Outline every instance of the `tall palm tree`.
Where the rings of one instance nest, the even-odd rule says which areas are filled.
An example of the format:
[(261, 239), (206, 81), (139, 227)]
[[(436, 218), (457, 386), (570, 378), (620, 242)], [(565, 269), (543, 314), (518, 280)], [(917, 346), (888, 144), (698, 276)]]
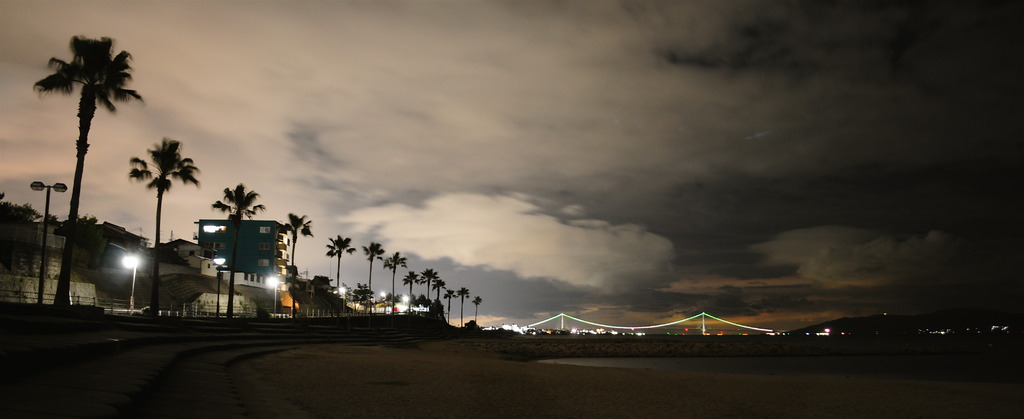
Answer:
[[(362, 250), (370, 263), (370, 267), (368, 279), (368, 287), (372, 292), (372, 268), (374, 259), (382, 260), (382, 256), (385, 252), (385, 251), (380, 243), (372, 242), (369, 246), (362, 246)], [(372, 309), (369, 314), (372, 316)], [(368, 326), (369, 324), (369, 318), (368, 320)], [(372, 301), (372, 294), (371, 299)]]
[(466, 297), (470, 296), (470, 293), (468, 289), (462, 286), (456, 293), (460, 298), (461, 302), (460, 303), (460, 319), (461, 327), (465, 327), (464, 318), (464, 301)]
[[(325, 256), (332, 257), (338, 257), (336, 274), (337, 284), (337, 289), (340, 293), (343, 287), (340, 278), (340, 265), (341, 257), (346, 253), (350, 254), (355, 253), (357, 249), (351, 246), (351, 238), (344, 238), (338, 234), (335, 238), (329, 239), (329, 244), (326, 246), (328, 250)], [(345, 310), (345, 299), (343, 295), (342, 302), (343, 304), (339, 313), (339, 317), (341, 312)]]
[(75, 86), (80, 86), (81, 91), (78, 108), (79, 134), (76, 142), (77, 158), (68, 217), (72, 222), (68, 224), (54, 304), (58, 306), (70, 306), (70, 288), (72, 256), (76, 238), (76, 221), (78, 217), (85, 157), (89, 147), (88, 136), (98, 103), (112, 113), (116, 112), (115, 101), (126, 102), (132, 99), (143, 100), (136, 91), (124, 88), (131, 79), (130, 53), (124, 51), (112, 56), (114, 40), (104, 37), (99, 40), (76, 36), (71, 39), (70, 45), (72, 60), (68, 62), (55, 58), (49, 59), (49, 66), (55, 72), (34, 84), (34, 89), (41, 94), (56, 93), (71, 95)]
[(155, 237), (153, 250), (152, 279), (150, 310), (154, 317), (159, 315), (159, 269), (158, 248), (160, 241), (163, 195), (171, 189), (173, 181), (177, 180), (184, 184), (192, 183), (198, 187), (200, 182), (194, 176), (200, 172), (191, 158), (183, 158), (181, 154), (182, 145), (178, 142), (169, 138), (164, 138), (160, 144), (154, 144), (154, 148), (148, 150), (150, 163), (135, 156), (130, 159), (130, 164), (132, 168), (129, 173), (129, 179), (137, 181), (151, 180), (146, 185), (148, 189), (157, 189), (157, 199)]
[(330, 243), (326, 246), (328, 250), (325, 256), (332, 257), (338, 257), (336, 276), (338, 283), (338, 289), (340, 290), (342, 286), (340, 279), (340, 260), (344, 253), (352, 254), (356, 252), (357, 248), (351, 247), (351, 238), (344, 238), (339, 235), (335, 238), (329, 239)]
[(478, 312), (479, 306), (482, 302), (482, 298), (480, 296), (476, 296), (471, 302), (475, 305), (474, 322), (477, 322)]
[[(283, 224), (285, 232), (290, 234), (291, 238), (292, 253), (290, 258), (291, 266), (295, 267), (296, 276), (298, 271), (295, 258), (295, 254), (297, 246), (297, 241), (299, 234), (304, 236), (313, 237), (311, 230), (311, 220), (308, 220), (306, 215), (298, 216), (293, 213), (288, 213), (288, 223)], [(291, 295), (292, 306), (291, 310), (293, 319), (296, 313), (295, 308), (296, 300), (294, 297), (297, 293), (297, 277), (293, 277), (288, 274), (285, 281), (289, 281), (288, 288)]]
[(448, 307), (447, 311), (448, 315), (445, 316), (445, 321), (450, 324), (450, 309), (451, 299), (455, 297), (456, 295), (454, 290), (447, 289), (443, 297), (444, 298), (448, 300)]
[(228, 188), (223, 189), (224, 197), (212, 204), (212, 208), (226, 213), (234, 228), (234, 235), (232, 245), (232, 255), (229, 263), (230, 271), (228, 295), (227, 319), (233, 318), (233, 309), (235, 274), (237, 268), (238, 238), (243, 216), (252, 219), (259, 211), (265, 211), (265, 207), (261, 204), (254, 204), (260, 195), (252, 190), (247, 191), (244, 185), (240, 183), (234, 189)]
[(390, 269), (393, 271), (392, 280), (392, 298), (391, 315), (394, 316), (395, 306), (395, 280), (397, 269), (400, 267), (407, 267), (407, 258), (400, 255), (400, 252), (395, 252), (393, 255), (385, 259), (383, 264), (386, 269)]
[(426, 285), (426, 297), (429, 301), (429, 299), (431, 288), (431, 281), (438, 279), (438, 273), (433, 269), (426, 269), (420, 273), (421, 278)]
[(420, 277), (416, 272), (412, 271), (408, 271), (406, 276), (403, 279), (403, 285), (409, 285), (409, 290), (410, 306), (412, 305), (412, 301), (414, 300), (412, 287), (414, 283), (415, 284), (419, 283)]
[(297, 240), (299, 235), (310, 237), (314, 237), (311, 231), (311, 220), (308, 220), (306, 215), (298, 216), (293, 213), (288, 213), (288, 223), (284, 224), (284, 230), (291, 235), (292, 243), (291, 265), (296, 266), (295, 259), (295, 253), (297, 246)]
[(434, 281), (434, 288), (436, 291), (437, 299), (439, 302), (440, 298), (440, 294), (441, 290), (445, 289), (446, 283), (441, 279), (439, 278)]

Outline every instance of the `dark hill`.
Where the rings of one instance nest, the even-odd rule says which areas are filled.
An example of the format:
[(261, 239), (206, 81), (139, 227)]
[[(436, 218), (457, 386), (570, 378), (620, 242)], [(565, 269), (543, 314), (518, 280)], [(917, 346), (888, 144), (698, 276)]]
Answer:
[(846, 317), (795, 330), (790, 332), (794, 334), (820, 333), (829, 328), (832, 334), (853, 334), (890, 335), (944, 333), (965, 334), (1019, 333), (1024, 331), (1024, 314), (1016, 314), (980, 309), (949, 309), (926, 314), (912, 315), (901, 315), (887, 314), (862, 317)]

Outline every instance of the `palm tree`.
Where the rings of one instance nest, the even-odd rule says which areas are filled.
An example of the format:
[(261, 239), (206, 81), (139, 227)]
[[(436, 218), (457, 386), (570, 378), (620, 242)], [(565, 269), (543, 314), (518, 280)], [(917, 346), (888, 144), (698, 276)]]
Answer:
[(471, 302), (477, 307), (475, 307), (474, 322), (477, 322), (477, 319), (479, 306), (482, 302), (482, 298), (480, 296), (476, 296)]
[[(337, 290), (340, 292), (343, 287), (340, 278), (340, 263), (342, 255), (345, 253), (351, 254), (356, 252), (355, 248), (350, 246), (351, 238), (344, 238), (338, 234), (336, 238), (329, 239), (329, 244), (326, 246), (328, 250), (325, 256), (338, 258), (336, 275), (337, 283)], [(344, 301), (341, 312), (345, 310)]]
[(462, 323), (461, 327), (465, 327), (464, 320), (464, 299), (470, 295), (469, 289), (462, 287), (457, 291), (457, 294), (460, 298), (461, 302), (460, 303), (460, 323)]
[(332, 257), (338, 257), (336, 276), (338, 283), (338, 289), (340, 290), (342, 286), (340, 279), (340, 260), (344, 253), (352, 254), (356, 252), (357, 248), (351, 247), (351, 238), (344, 238), (339, 235), (335, 238), (329, 239), (330, 243), (326, 246), (328, 250), (325, 256)]
[(420, 273), (421, 278), (426, 285), (426, 296), (429, 301), (429, 296), (431, 288), (431, 281), (439, 279), (437, 272), (433, 269), (426, 269)]
[(155, 318), (159, 313), (159, 269), (158, 248), (160, 241), (162, 210), (162, 202), (164, 193), (169, 191), (175, 178), (184, 184), (192, 183), (198, 187), (200, 182), (194, 177), (199, 171), (191, 158), (182, 158), (181, 153), (182, 146), (179, 142), (165, 137), (160, 144), (154, 144), (154, 148), (147, 150), (152, 164), (152, 171), (150, 163), (137, 157), (132, 157), (129, 162), (132, 167), (129, 173), (129, 179), (137, 181), (151, 180), (146, 186), (150, 189), (156, 189), (157, 195), (155, 238), (153, 252), (151, 299), (150, 306), (151, 313)]
[(244, 185), (240, 183), (233, 189), (225, 187), (223, 201), (219, 200), (212, 204), (213, 209), (228, 213), (228, 219), (232, 222), (234, 229), (234, 235), (232, 245), (232, 253), (230, 261), (230, 274), (228, 296), (227, 319), (233, 318), (233, 308), (235, 273), (237, 268), (238, 238), (243, 216), (251, 219), (258, 212), (266, 210), (262, 204), (254, 204), (260, 195), (252, 190), (247, 191)]
[(434, 281), (435, 285), (433, 286), (437, 293), (437, 299), (439, 302), (440, 298), (440, 293), (442, 289), (445, 289), (446, 283), (441, 279), (439, 278)]
[(409, 285), (409, 293), (410, 301), (414, 300), (413, 292), (412, 288), (413, 284), (418, 284), (420, 280), (419, 275), (413, 271), (409, 271), (403, 279), (403, 285)]
[[(297, 246), (297, 240), (300, 233), (304, 236), (313, 237), (311, 230), (311, 220), (308, 220), (306, 215), (298, 216), (293, 213), (288, 213), (288, 223), (283, 224), (285, 233), (290, 233), (291, 239), (292, 252), (290, 261), (295, 270), (297, 276), (298, 269), (295, 260), (295, 253)], [(286, 281), (290, 279), (289, 287), (289, 292), (292, 296), (292, 307), (291, 311), (294, 319), (295, 313), (295, 308), (296, 300), (294, 297), (297, 292), (297, 277), (292, 277), (288, 274)]]
[(311, 230), (311, 220), (308, 220), (306, 215), (298, 216), (293, 213), (288, 213), (288, 223), (284, 224), (284, 228), (285, 232), (290, 233), (292, 241), (292, 247), (291, 264), (296, 267), (295, 258), (295, 251), (297, 247), (297, 241), (299, 234), (309, 237), (313, 237)]
[(445, 318), (446, 322), (450, 323), (450, 309), (451, 299), (455, 297), (455, 291), (450, 289), (445, 291), (445, 293), (443, 297), (444, 298), (448, 300), (448, 308), (447, 313), (449, 313)]
[[(362, 246), (362, 250), (370, 263), (370, 267), (368, 279), (368, 287), (372, 292), (372, 268), (374, 259), (378, 259), (382, 260), (381, 255), (385, 254), (385, 251), (380, 243), (373, 242), (368, 246)], [(372, 317), (372, 310), (370, 314)], [(369, 318), (368, 320), (368, 326), (369, 324)]]
[(400, 267), (407, 267), (407, 258), (400, 255), (400, 252), (396, 252), (390, 257), (384, 259), (384, 268), (393, 270), (392, 281), (392, 300), (391, 315), (394, 316), (395, 306), (395, 280), (397, 269)]
[(113, 39), (105, 37), (98, 40), (76, 36), (71, 38), (70, 47), (73, 56), (70, 63), (53, 57), (48, 62), (54, 73), (35, 83), (34, 89), (41, 94), (51, 93), (72, 94), (75, 86), (80, 86), (81, 90), (78, 108), (79, 134), (76, 142), (77, 158), (68, 217), (72, 222), (68, 223), (54, 305), (61, 306), (70, 306), (70, 289), (72, 256), (76, 238), (76, 221), (78, 217), (85, 156), (89, 147), (88, 136), (98, 103), (112, 113), (117, 112), (113, 101), (126, 102), (132, 99), (143, 100), (135, 90), (125, 89), (126, 84), (131, 80), (130, 54), (124, 51), (112, 56)]

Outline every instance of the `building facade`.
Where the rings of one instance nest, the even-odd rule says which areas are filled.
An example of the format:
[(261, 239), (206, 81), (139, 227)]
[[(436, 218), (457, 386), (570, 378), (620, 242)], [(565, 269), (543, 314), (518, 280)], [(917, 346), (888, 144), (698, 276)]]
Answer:
[(238, 235), (237, 243), (238, 247), (237, 261), (232, 260), (234, 233), (234, 226), (229, 219), (204, 219), (197, 222), (198, 228), (196, 238), (200, 247), (209, 251), (216, 257), (225, 259), (225, 267), (234, 266), (236, 272), (245, 273), (246, 280), (263, 283), (267, 277), (278, 275), (284, 276), (288, 261), (289, 238), (280, 230), (278, 222), (271, 220), (243, 220)]

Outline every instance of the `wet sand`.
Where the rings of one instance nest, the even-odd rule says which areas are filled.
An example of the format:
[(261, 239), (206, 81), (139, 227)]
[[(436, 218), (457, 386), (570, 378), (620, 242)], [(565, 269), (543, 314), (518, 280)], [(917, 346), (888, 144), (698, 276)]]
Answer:
[(835, 417), (1020, 418), (1024, 413), (1024, 384), (951, 382), (873, 379), (826, 376), (783, 376), (703, 373), (547, 364), (509, 360), (508, 356), (488, 350), (472, 340), (435, 341), (407, 347), (367, 347), (336, 345), (316, 345), (242, 361), (231, 368), (231, 373), (253, 418), (371, 418), (389, 417), (410, 418), (525, 417), (566, 418), (621, 417), (735, 417), (808, 418)]

